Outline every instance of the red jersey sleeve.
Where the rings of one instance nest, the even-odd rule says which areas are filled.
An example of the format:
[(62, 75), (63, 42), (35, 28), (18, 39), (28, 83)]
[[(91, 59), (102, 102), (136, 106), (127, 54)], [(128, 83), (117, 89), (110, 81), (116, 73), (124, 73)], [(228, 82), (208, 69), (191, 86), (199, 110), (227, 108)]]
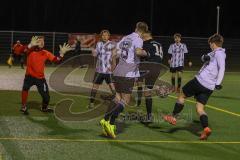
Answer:
[(52, 62), (60, 62), (62, 59), (63, 58), (55, 56), (50, 52), (45, 50), (48, 60)]

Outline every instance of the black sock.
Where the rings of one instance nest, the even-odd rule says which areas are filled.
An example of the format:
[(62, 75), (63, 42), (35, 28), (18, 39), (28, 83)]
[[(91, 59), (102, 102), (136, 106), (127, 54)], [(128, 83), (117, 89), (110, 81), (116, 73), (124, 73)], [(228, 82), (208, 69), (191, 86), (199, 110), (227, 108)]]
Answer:
[(175, 77), (172, 77), (171, 82), (172, 80), (172, 86), (175, 86)]
[(96, 96), (97, 90), (96, 89), (92, 89), (91, 92), (90, 99), (90, 103), (94, 103), (95, 98)]
[(178, 88), (182, 87), (181, 86), (181, 82), (182, 78), (180, 77), (178, 77)]
[(138, 87), (137, 90), (137, 106), (140, 106), (141, 102), (142, 94), (142, 90), (143, 88), (142, 87)]
[(175, 116), (181, 112), (184, 106), (184, 104), (176, 103), (175, 104), (173, 112), (173, 116)]
[(116, 102), (113, 100), (112, 100), (109, 105), (106, 113), (105, 114), (104, 118), (107, 122), (109, 120), (111, 115), (112, 115), (113, 111), (116, 106)]
[(115, 124), (115, 121), (118, 116), (124, 109), (124, 103), (120, 102), (116, 105), (116, 106), (112, 113), (110, 120), (110, 124), (113, 125)]
[(208, 126), (208, 116), (204, 114), (200, 116), (200, 121), (203, 128), (209, 127)]
[(150, 96), (146, 96), (148, 97), (145, 97), (146, 108), (147, 112), (147, 119), (149, 120), (151, 116), (152, 112), (152, 97)]

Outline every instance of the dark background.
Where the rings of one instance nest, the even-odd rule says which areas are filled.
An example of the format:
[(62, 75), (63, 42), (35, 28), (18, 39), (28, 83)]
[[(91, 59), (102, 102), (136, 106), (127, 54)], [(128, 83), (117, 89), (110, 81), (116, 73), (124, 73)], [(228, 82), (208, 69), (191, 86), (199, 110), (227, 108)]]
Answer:
[(125, 34), (129, 33), (133, 30), (134, 26), (137, 21), (145, 21), (151, 26), (151, 4), (153, 7), (152, 30), (155, 35), (168, 36), (176, 32), (180, 32), (183, 36), (206, 37), (216, 32), (216, 15), (217, 11), (216, 6), (220, 5), (221, 9), (220, 26), (220, 33), (227, 38), (240, 38), (240, 22), (238, 2), (233, 0), (13, 0), (6, 1), (1, 1), (0, 10), (0, 15), (1, 21), (0, 30), (36, 31), (61, 32), (84, 32), (89, 33), (98, 32), (105, 27), (113, 33), (118, 34)]

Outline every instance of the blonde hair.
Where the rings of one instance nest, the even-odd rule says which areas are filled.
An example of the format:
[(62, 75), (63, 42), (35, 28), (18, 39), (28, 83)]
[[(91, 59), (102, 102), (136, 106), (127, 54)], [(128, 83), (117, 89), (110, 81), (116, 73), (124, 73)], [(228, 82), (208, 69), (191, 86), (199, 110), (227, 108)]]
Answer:
[(143, 22), (138, 22), (136, 25), (136, 30), (142, 33), (144, 33), (148, 31), (148, 27), (147, 23)]

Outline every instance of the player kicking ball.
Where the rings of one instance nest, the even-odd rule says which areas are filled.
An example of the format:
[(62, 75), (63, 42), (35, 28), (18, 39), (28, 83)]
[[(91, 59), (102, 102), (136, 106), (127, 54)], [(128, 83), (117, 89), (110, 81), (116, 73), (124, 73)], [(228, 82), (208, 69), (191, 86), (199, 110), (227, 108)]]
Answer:
[(96, 70), (93, 82), (93, 86), (91, 92), (90, 98), (90, 102), (88, 106), (88, 109), (93, 109), (94, 107), (94, 102), (99, 86), (103, 83), (104, 79), (107, 84), (108, 84), (114, 98), (116, 92), (115, 89), (114, 85), (112, 81), (112, 57), (112, 53), (115, 48), (115, 45), (109, 40), (110, 36), (110, 32), (107, 30), (102, 30), (100, 34), (101, 40), (97, 43), (96, 47), (97, 48), (92, 51), (92, 55), (95, 57), (97, 57)]
[(30, 88), (34, 85), (36, 85), (38, 91), (42, 98), (42, 104), (41, 111), (45, 112), (49, 112), (48, 106), (50, 99), (48, 87), (44, 74), (45, 62), (48, 60), (52, 62), (60, 62), (65, 53), (71, 50), (70, 46), (69, 45), (64, 43), (63, 47), (60, 44), (60, 56), (55, 56), (50, 52), (44, 49), (44, 37), (40, 36), (42, 37), (33, 36), (30, 43), (27, 47), (23, 47), (22, 50), (26, 53), (27, 57), (27, 65), (22, 92), (22, 106), (20, 111), (22, 111), (26, 116), (28, 113), (28, 109), (26, 104), (27, 102), (28, 92)]
[(142, 49), (143, 45), (142, 34), (146, 32), (148, 28), (147, 24), (143, 22), (137, 22), (135, 32), (122, 38), (120, 42), (117, 45), (117, 54), (119, 57), (119, 62), (113, 72), (115, 82), (116, 94), (115, 98), (111, 104), (110, 109), (106, 113), (104, 117), (100, 122), (103, 129), (103, 134), (112, 138), (116, 138), (116, 130), (115, 121), (118, 117), (120, 113), (124, 110), (125, 106), (129, 103), (132, 91), (134, 84), (136, 78), (140, 77), (139, 69), (138, 66), (140, 61), (139, 56), (145, 56), (148, 54)]
[(173, 110), (172, 115), (166, 115), (162, 118), (166, 121), (175, 126), (177, 121), (176, 116), (181, 112), (184, 106), (184, 102), (186, 98), (194, 96), (197, 102), (196, 105), (196, 110), (200, 118), (200, 121), (203, 128), (203, 131), (200, 136), (200, 140), (206, 140), (211, 133), (212, 132), (208, 125), (208, 118), (207, 114), (204, 109), (204, 105), (205, 106), (210, 96), (215, 89), (219, 90), (222, 88), (221, 84), (224, 76), (225, 68), (225, 60), (226, 58), (225, 49), (222, 48), (223, 41), (223, 37), (218, 34), (214, 34), (209, 38), (208, 42), (212, 51), (212, 52), (202, 56), (202, 60), (204, 64), (197, 75), (191, 80), (182, 88), (182, 92), (179, 96)]

